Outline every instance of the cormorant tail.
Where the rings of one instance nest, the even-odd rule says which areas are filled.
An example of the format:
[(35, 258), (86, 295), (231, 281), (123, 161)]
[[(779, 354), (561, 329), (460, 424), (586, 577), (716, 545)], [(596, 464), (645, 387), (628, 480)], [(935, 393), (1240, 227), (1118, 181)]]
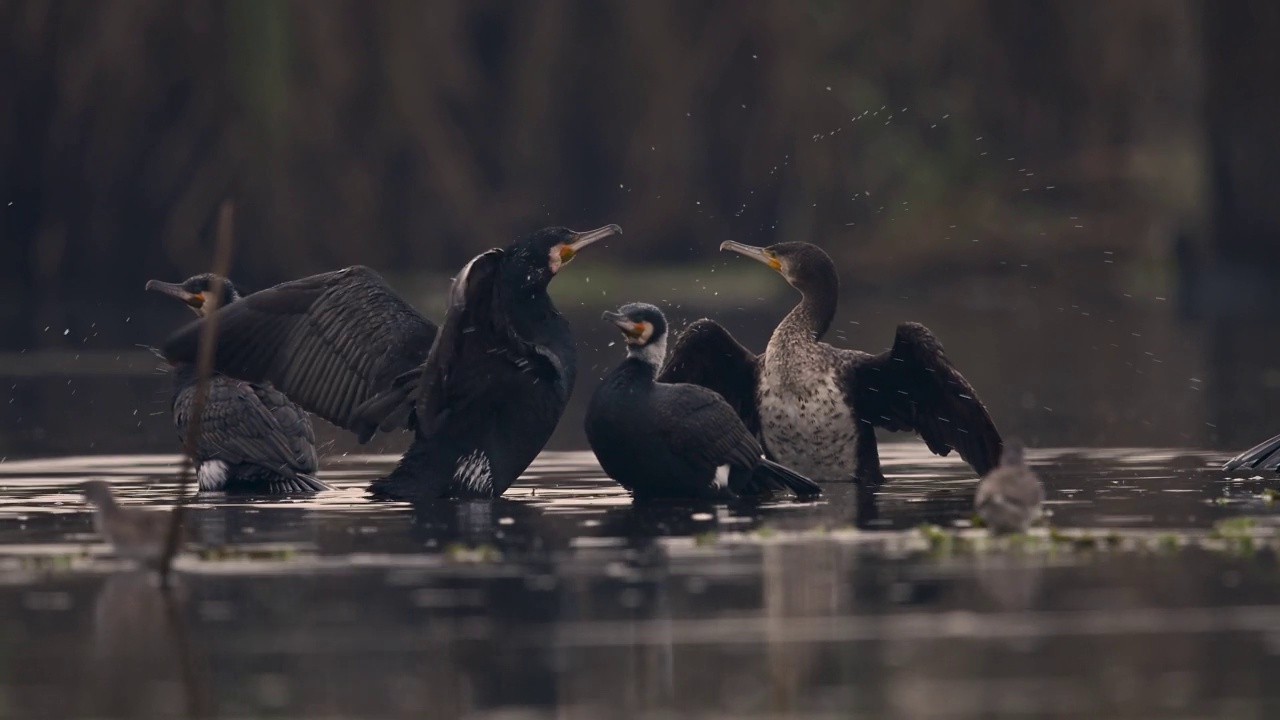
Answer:
[(821, 488), (818, 484), (788, 468), (772, 461), (762, 458), (755, 472), (772, 484), (779, 484), (789, 489), (798, 496), (810, 496), (822, 494)]
[(1224, 466), (1223, 470), (1252, 469), (1261, 469), (1274, 471), (1280, 468), (1280, 436), (1276, 436), (1242, 453), (1228, 461)]
[(296, 480), (297, 492), (319, 492), (333, 489), (311, 474), (296, 473)]
[(281, 474), (259, 481), (265, 483), (265, 490), (262, 485), (258, 485), (255, 493), (251, 486), (239, 487), (235, 485), (229, 485), (226, 491), (234, 493), (244, 492), (248, 491), (255, 494), (259, 493), (267, 495), (282, 495), (307, 494), (329, 490), (333, 489), (313, 476), (301, 473), (297, 473), (292, 477)]

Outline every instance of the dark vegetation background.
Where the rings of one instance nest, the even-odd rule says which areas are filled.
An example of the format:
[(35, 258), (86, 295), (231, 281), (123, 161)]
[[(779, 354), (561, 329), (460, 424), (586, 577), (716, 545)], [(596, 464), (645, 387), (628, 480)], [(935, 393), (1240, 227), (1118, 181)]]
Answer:
[[(1275, 129), (1280, 7), (1265, 0), (625, 1), (365, 0), (8, 0), (0, 2), (0, 345), (0, 374), (12, 379), (11, 413), (0, 412), (0, 451), (17, 453), (122, 450), (172, 445), (164, 392), (135, 384), (155, 366), (135, 345), (157, 342), (187, 315), (141, 289), (149, 277), (176, 279), (207, 269), (218, 203), (236, 200), (235, 279), (250, 289), (359, 262), (382, 271), (432, 318), (448, 277), (473, 254), (540, 226), (622, 224), (627, 236), (579, 260), (554, 288), (575, 321), (586, 366), (577, 393), (581, 401), (618, 353), (594, 320), (602, 308), (632, 298), (666, 302), (678, 319), (713, 313), (757, 349), (794, 298), (778, 279), (714, 251), (727, 237), (758, 244), (803, 239), (825, 246), (841, 266), (846, 303), (832, 341), (875, 351), (889, 344), (895, 323), (914, 318), (934, 328), (1004, 427), (1042, 444), (1238, 445), (1280, 432), (1280, 377), (1270, 320), (1280, 221), (1272, 195), (1280, 160)], [(92, 440), (95, 425), (130, 431)], [(564, 443), (580, 435), (570, 412)]]

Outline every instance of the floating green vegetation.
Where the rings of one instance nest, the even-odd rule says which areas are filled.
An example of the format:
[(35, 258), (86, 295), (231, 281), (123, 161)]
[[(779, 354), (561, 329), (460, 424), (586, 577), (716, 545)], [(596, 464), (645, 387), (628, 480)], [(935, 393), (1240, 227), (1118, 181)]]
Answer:
[(1270, 488), (1268, 488), (1263, 490), (1260, 496), (1263, 502), (1269, 505), (1274, 503), (1280, 496), (1280, 491)]
[(1256, 519), (1249, 517), (1235, 517), (1221, 520), (1216, 522), (1209, 536), (1216, 539), (1229, 539), (1252, 536), (1257, 527)]
[(1155, 532), (1143, 529), (1074, 529), (1049, 526), (1022, 533), (998, 535), (977, 528), (951, 528), (925, 523), (906, 531), (860, 531), (854, 528), (821, 526), (806, 530), (780, 532), (766, 526), (745, 532), (705, 533), (691, 538), (698, 545), (771, 542), (827, 542), (850, 543), (900, 555), (922, 552), (938, 557), (1005, 553), (1087, 556), (1097, 554), (1140, 553), (1169, 555), (1189, 549), (1248, 554), (1267, 549), (1280, 555), (1280, 527), (1259, 524), (1254, 518), (1239, 517), (1221, 521), (1209, 531)]
[(27, 555), (19, 556), (15, 558), (17, 566), (24, 570), (31, 571), (62, 571), (72, 569), (77, 562), (85, 560), (88, 556), (84, 551), (77, 553), (70, 553)]
[(707, 531), (693, 536), (693, 539), (696, 546), (703, 547), (707, 547), (716, 545), (718, 541), (718, 534), (714, 531)]
[(501, 553), (496, 547), (486, 544), (472, 547), (461, 543), (453, 543), (446, 546), (444, 550), (445, 557), (454, 562), (482, 564), (496, 562), (502, 559)]
[[(1237, 517), (1220, 520), (1215, 524), (1209, 535), (1210, 539), (1220, 541), (1224, 550), (1231, 553), (1247, 556), (1252, 554), (1257, 550), (1255, 541), (1258, 529), (1256, 520), (1249, 517)], [(1276, 539), (1272, 532), (1272, 542)]]
[(270, 547), (235, 545), (201, 547), (197, 555), (202, 561), (211, 562), (224, 562), (240, 560), (265, 561), (287, 561), (295, 559), (297, 555), (296, 549), (291, 547)]

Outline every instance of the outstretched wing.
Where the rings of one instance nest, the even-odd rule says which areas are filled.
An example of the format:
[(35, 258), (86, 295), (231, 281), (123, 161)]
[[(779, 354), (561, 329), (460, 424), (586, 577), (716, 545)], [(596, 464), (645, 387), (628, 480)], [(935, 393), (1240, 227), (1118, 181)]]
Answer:
[(754, 468), (762, 454), (761, 447), (725, 400), (717, 394), (696, 385), (659, 385), (655, 386), (654, 405), (658, 412), (659, 428), (663, 440), (677, 455), (714, 467), (726, 464), (742, 468)]
[(891, 351), (872, 356), (859, 353), (850, 360), (846, 370), (846, 385), (857, 418), (889, 430), (917, 432), (935, 454), (945, 455), (954, 449), (980, 476), (988, 473), (999, 462), (1002, 444), (1000, 435), (988, 412), (970, 385), (946, 357), (941, 345), (928, 329), (916, 323), (906, 323), (898, 327)]
[(1238, 455), (1230, 460), (1224, 465), (1223, 470), (1230, 471), (1241, 469), (1259, 469), (1273, 471), (1280, 469), (1280, 436), (1276, 436)]
[(663, 383), (690, 383), (713, 390), (726, 400), (752, 435), (759, 436), (760, 426), (756, 397), (756, 390), (759, 368), (759, 358), (736, 341), (728, 331), (714, 321), (704, 318), (691, 323), (677, 338), (669, 357), (657, 380)]
[[(409, 373), (423, 363), (436, 335), (436, 326), (399, 297), (374, 270), (357, 265), (346, 269), (287, 282), (250, 295), (219, 310), (215, 367), (221, 373), (253, 382), (270, 381), (299, 405), (339, 426), (354, 431), (364, 443), (376, 431), (408, 426), (417, 373)], [(164, 355), (172, 362), (193, 363), (197, 361), (199, 340), (205, 320), (196, 321), (181, 329), (164, 344)]]

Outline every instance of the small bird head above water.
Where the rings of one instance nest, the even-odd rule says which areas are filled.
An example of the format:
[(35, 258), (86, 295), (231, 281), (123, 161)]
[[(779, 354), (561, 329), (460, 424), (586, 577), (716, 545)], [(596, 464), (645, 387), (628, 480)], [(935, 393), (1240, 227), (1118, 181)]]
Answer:
[[(146, 285), (146, 290), (156, 291), (182, 301), (195, 312), (197, 316), (204, 317), (215, 307), (224, 306), (239, 299), (240, 295), (233, 283), (228, 279), (217, 276), (211, 273), (205, 273), (191, 277), (179, 284), (169, 283), (151, 279)], [(211, 302), (216, 298), (217, 303)]]
[(1000, 464), (1004, 466), (1022, 465), (1025, 464), (1025, 452), (1023, 442), (1017, 438), (1005, 438), (1002, 442), (1003, 447)]
[(86, 501), (100, 509), (105, 509), (115, 506), (115, 501), (110, 486), (107, 482), (99, 480), (92, 480), (81, 483), (81, 489), (85, 497)]
[(530, 287), (547, 285), (555, 275), (583, 249), (599, 241), (623, 233), (618, 225), (609, 225), (593, 230), (578, 232), (562, 227), (554, 227), (542, 229), (515, 243), (507, 250), (514, 262), (513, 267), (525, 273), (521, 284)]
[(611, 322), (623, 332), (625, 342), (629, 345), (642, 347), (665, 340), (667, 327), (664, 315), (657, 307), (644, 303), (631, 303), (621, 307), (618, 312), (604, 312), (602, 318)]
[(726, 240), (720, 246), (720, 250), (730, 250), (760, 262), (779, 272), (792, 286), (804, 293), (814, 290), (833, 291), (838, 287), (838, 279), (833, 262), (828, 254), (817, 246), (802, 242), (784, 242), (765, 247), (757, 247)]

